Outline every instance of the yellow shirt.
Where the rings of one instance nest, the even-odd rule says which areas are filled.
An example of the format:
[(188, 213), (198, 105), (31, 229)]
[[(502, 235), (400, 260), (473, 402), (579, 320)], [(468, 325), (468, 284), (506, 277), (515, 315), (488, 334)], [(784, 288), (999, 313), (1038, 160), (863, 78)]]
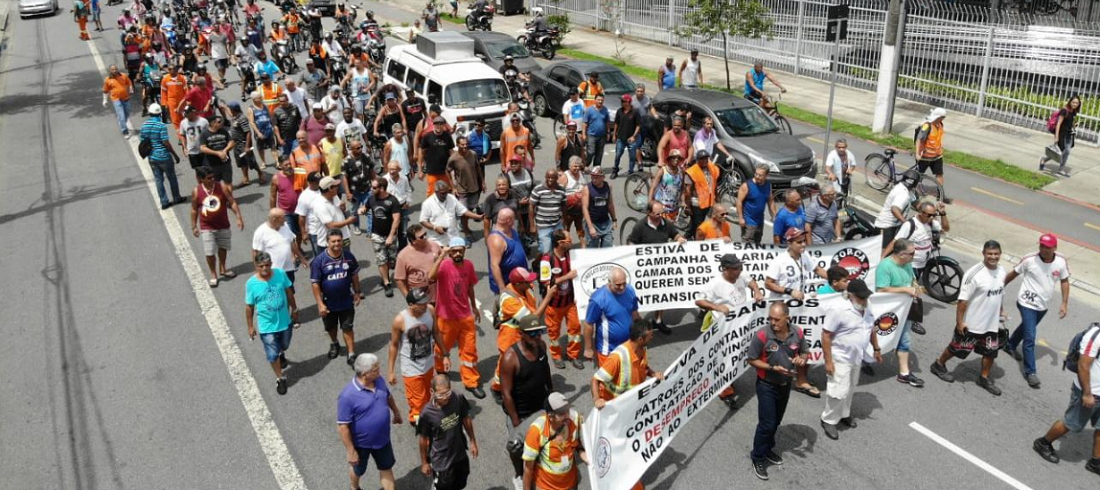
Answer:
[(342, 172), (342, 164), (345, 156), (343, 142), (341, 138), (335, 138), (335, 142), (330, 142), (327, 137), (321, 140), (319, 144), (322, 152), (325, 156), (325, 160), (329, 171), (329, 176), (339, 176)]

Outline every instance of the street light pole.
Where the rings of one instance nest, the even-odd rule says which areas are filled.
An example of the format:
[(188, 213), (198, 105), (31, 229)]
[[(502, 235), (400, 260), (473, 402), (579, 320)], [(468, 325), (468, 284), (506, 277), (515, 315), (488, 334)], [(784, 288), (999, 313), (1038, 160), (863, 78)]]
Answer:
[(904, 36), (904, 30), (905, 4), (904, 0), (891, 0), (888, 9), (883, 42), (880, 53), (879, 76), (877, 85), (875, 110), (872, 127), (873, 131), (879, 134), (889, 134), (892, 130), (893, 117), (896, 97), (898, 75)]

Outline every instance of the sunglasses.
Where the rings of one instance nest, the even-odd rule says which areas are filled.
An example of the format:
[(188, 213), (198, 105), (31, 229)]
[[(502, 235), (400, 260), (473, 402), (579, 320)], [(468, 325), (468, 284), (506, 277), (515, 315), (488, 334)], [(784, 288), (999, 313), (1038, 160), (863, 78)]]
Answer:
[(426, 236), (426, 234), (419, 234), (414, 236), (414, 239), (419, 240), (424, 239)]

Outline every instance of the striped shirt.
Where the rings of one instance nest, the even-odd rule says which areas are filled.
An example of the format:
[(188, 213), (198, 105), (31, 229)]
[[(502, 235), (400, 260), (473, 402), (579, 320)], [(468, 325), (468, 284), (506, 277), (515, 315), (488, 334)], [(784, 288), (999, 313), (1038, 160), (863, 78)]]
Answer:
[(531, 204), (535, 206), (535, 219), (537, 227), (553, 227), (559, 224), (562, 219), (562, 213), (566, 197), (565, 191), (560, 188), (550, 188), (544, 183), (536, 187), (532, 192), (530, 198)]
[(149, 156), (150, 161), (171, 161), (171, 157), (165, 145), (169, 138), (166, 125), (157, 118), (149, 118), (144, 123), (141, 129), (140, 138), (150, 140), (152, 147), (152, 151)]

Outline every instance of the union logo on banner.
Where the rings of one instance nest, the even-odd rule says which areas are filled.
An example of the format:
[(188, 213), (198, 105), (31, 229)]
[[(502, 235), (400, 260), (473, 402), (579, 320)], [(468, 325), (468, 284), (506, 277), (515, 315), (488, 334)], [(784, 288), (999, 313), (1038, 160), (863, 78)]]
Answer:
[(898, 328), (900, 324), (898, 316), (894, 312), (891, 311), (884, 313), (877, 318), (874, 323), (875, 329), (879, 336), (886, 336), (891, 334)]
[(597, 443), (595, 454), (595, 463), (597, 474), (600, 478), (604, 477), (611, 468), (612, 454), (610, 443), (606, 437), (601, 437)]
[(845, 247), (835, 253), (832, 257), (830, 266), (834, 266), (839, 265), (847, 270), (849, 275), (849, 280), (860, 279), (865, 279), (870, 269), (870, 262), (866, 253), (858, 248), (850, 247)]
[(586, 295), (590, 296), (594, 294), (598, 289), (607, 284), (609, 276), (612, 270), (617, 269), (622, 271), (627, 278), (628, 284), (630, 281), (630, 274), (624, 266), (611, 262), (605, 262), (589, 268), (579, 277), (579, 281)]

